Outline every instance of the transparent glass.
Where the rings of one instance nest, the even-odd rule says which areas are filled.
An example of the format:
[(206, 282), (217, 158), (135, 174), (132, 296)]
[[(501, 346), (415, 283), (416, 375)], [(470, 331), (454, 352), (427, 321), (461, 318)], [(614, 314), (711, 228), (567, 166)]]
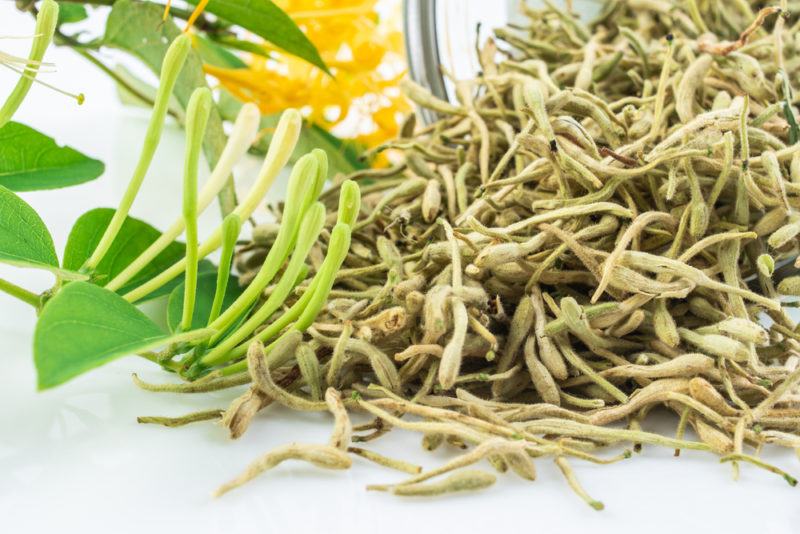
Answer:
[[(475, 44), (482, 42), (491, 35), (494, 29), (521, 19), (521, 0), (405, 0), (404, 10), (406, 45), (410, 75), (414, 81), (426, 87), (438, 97), (453, 101), (455, 97), (453, 84), (448, 76), (443, 76), (444, 72), (451, 74), (456, 80), (471, 78), (480, 70)], [(573, 0), (573, 11), (586, 21), (598, 13), (601, 5), (598, 0)], [(532, 7), (542, 6), (541, 0), (530, 0), (527, 4)], [(556, 5), (564, 5), (564, 0), (553, 0)], [(423, 112), (425, 120), (432, 118)]]

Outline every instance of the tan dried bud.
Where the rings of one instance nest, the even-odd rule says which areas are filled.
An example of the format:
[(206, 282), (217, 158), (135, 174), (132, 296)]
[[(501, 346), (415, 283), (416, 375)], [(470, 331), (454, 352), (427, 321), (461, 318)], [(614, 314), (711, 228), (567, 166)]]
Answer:
[(780, 228), (785, 222), (787, 218), (786, 207), (780, 206), (769, 211), (762, 217), (758, 221), (753, 227), (753, 231), (760, 237), (761, 237), (771, 234)]
[(716, 389), (712, 384), (702, 377), (695, 377), (690, 380), (689, 385), (689, 393), (691, 397), (709, 407), (718, 413), (724, 416), (735, 416), (738, 412), (726, 402), (724, 398)]
[(800, 276), (792, 276), (783, 279), (777, 286), (777, 290), (780, 294), (790, 296), (800, 296)]
[(705, 443), (716, 453), (720, 455), (728, 454), (733, 452), (733, 442), (730, 437), (718, 429), (703, 421), (701, 418), (697, 417), (693, 421), (692, 425), (701, 441)]
[(472, 491), (486, 488), (492, 485), (496, 482), (496, 476), (492, 474), (481, 471), (473, 470), (465, 470), (453, 474), (441, 481), (429, 483), (420, 483), (399, 485), (391, 488), (393, 494), (401, 496), (436, 496), (444, 494), (465, 491)]
[(657, 301), (654, 308), (652, 318), (654, 331), (659, 340), (671, 347), (677, 347), (680, 342), (680, 338), (675, 321), (667, 307), (664, 299)]
[(221, 422), (223, 426), (227, 428), (231, 439), (237, 439), (244, 434), (253, 418), (261, 409), (268, 405), (272, 401), (269, 397), (259, 390), (251, 387), (242, 395), (234, 399), (224, 414)]
[(760, 325), (747, 319), (741, 318), (730, 318), (714, 325), (719, 333), (730, 336), (743, 342), (756, 344), (761, 346), (766, 345), (769, 341), (769, 333)]
[(796, 221), (784, 225), (772, 233), (768, 239), (768, 245), (774, 249), (781, 248), (792, 240), (795, 239), (800, 232), (800, 223)]
[(698, 239), (705, 235), (708, 227), (710, 216), (708, 206), (701, 200), (694, 201), (690, 207), (689, 222), (689, 234), (696, 239)]
[(422, 197), (421, 209), (423, 220), (428, 223), (433, 222), (436, 218), (441, 207), (441, 200), (442, 202), (440, 183), (436, 180), (428, 180), (427, 184)]
[(474, 262), (476, 266), (482, 269), (490, 269), (511, 262), (515, 262), (524, 256), (524, 251), (518, 243), (502, 243), (491, 245), (481, 250), (475, 258)]
[(741, 362), (747, 361), (749, 357), (749, 351), (745, 345), (736, 340), (726, 336), (715, 334), (699, 334), (685, 328), (679, 328), (678, 331), (683, 340), (695, 346), (705, 353), (730, 359), (734, 361)]

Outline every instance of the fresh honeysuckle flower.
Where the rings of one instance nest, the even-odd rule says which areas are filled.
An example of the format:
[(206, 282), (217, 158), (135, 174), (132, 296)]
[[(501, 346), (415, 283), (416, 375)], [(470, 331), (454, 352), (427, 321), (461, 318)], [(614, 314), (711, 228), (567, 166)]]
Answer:
[(394, 23), (399, 17), (389, 16), (381, 17), (379, 13), (384, 7), (397, 8), (397, 2), (373, 0), (278, 0), (277, 4), (295, 21), (317, 48), (334, 76), (329, 76), (316, 67), (303, 60), (286, 53), (266, 43), (262, 45), (270, 58), (254, 55), (248, 59), (249, 69), (226, 69), (206, 64), (205, 71), (218, 79), (221, 85), (243, 101), (256, 103), (263, 114), (273, 114), (290, 107), (302, 110), (306, 119), (325, 128), (342, 137), (351, 138), (366, 146), (375, 146), (398, 134), (400, 116), (411, 108), (397, 86), (405, 73), (402, 33)]
[(0, 64), (18, 74), (20, 78), (6, 98), (0, 109), (0, 128), (6, 125), (12, 118), (24, 100), (34, 82), (76, 99), (77, 103), (82, 104), (84, 98), (82, 94), (74, 95), (60, 89), (37, 78), (38, 73), (45, 67), (49, 69), (53, 65), (42, 62), (44, 55), (52, 40), (57, 24), (59, 8), (57, 3), (53, 0), (45, 0), (41, 5), (36, 17), (35, 33), (32, 39), (31, 48), (27, 58), (21, 58), (5, 53), (0, 54)]

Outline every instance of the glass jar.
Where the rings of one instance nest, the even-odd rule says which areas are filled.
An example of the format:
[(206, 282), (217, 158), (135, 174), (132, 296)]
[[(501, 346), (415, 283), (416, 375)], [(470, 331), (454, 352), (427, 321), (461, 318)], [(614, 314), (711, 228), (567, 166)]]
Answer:
[[(494, 29), (513, 22), (521, 17), (521, 0), (404, 0), (404, 27), (409, 74), (412, 79), (429, 90), (437, 97), (451, 101), (455, 100), (454, 85), (442, 72), (451, 73), (455, 79), (466, 79), (474, 77), (481, 68), (476, 53), (476, 45), (492, 35)], [(572, 0), (573, 11), (580, 14), (585, 22), (598, 13), (601, 5), (597, 0)], [(422, 117), (427, 123), (433, 119), (433, 113), (428, 110), (420, 110)], [(541, 0), (533, 0), (527, 3), (532, 7), (542, 6)], [(555, 4), (564, 5), (565, 0), (552, 0)]]

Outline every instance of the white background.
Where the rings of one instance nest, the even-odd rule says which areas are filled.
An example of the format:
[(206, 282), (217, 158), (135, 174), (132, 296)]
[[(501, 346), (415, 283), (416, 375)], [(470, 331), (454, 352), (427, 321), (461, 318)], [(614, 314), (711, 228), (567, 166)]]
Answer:
[[(403, 500), (385, 494), (365, 492), (365, 484), (398, 481), (406, 476), (356, 460), (349, 472), (325, 472), (297, 463), (286, 464), (218, 500), (210, 497), (213, 489), (237, 473), (262, 452), (289, 441), (325, 442), (331, 422), (326, 414), (291, 413), (272, 407), (261, 413), (244, 438), (232, 443), (220, 428), (209, 422), (176, 429), (137, 425), (137, 415), (178, 415), (197, 410), (225, 406), (239, 391), (191, 396), (158, 394), (139, 391), (129, 380), (133, 371), (154, 382), (166, 377), (149, 363), (129, 357), (46, 393), (36, 393), (30, 345), (35, 316), (30, 308), (4, 295), (0, 298), (0, 533), (48, 532), (119, 533), (166, 532), (352, 533), (493, 532), (590, 532), (594, 534), (636, 532), (733, 532), (786, 533), (798, 531), (800, 489), (791, 489), (780, 478), (744, 464), (740, 482), (732, 482), (730, 465), (719, 465), (713, 456), (687, 452), (675, 459), (671, 451), (649, 447), (634, 458), (609, 467), (573, 462), (586, 490), (606, 504), (605, 512), (595, 512), (572, 494), (549, 459), (538, 460), (539, 478), (534, 484), (503, 475), (496, 486), (480, 493), (427, 500)], [(62, 96), (36, 86), (16, 118), (107, 163), (107, 173), (96, 182), (58, 191), (26, 193), (22, 196), (42, 214), (61, 250), (73, 221), (89, 208), (115, 205), (130, 175), (146, 125), (147, 113), (118, 105), (111, 82), (68, 49), (55, 49), (46, 58), (58, 63), (58, 72), (47, 79), (66, 89), (86, 92), (87, 102), (81, 109)], [(179, 211), (182, 134), (170, 124), (133, 214), (164, 228)], [(378, 451), (432, 468), (448, 458), (453, 451), (422, 452), (418, 436), (396, 430), (373, 445)], [(0, 7), (0, 35), (32, 33), (32, 22), (4, 1)], [(0, 266), (0, 275), (37, 291), (51, 282), (47, 275)], [(765, 455), (797, 474), (798, 459), (788, 451)], [(675, 418), (663, 414), (647, 428), (674, 433)], [(28, 43), (2, 40), (0, 48), (24, 54)], [(249, 161), (239, 173), (242, 188), (258, 161)], [(0, 71), (0, 92), (8, 92), (15, 78)], [(213, 207), (202, 223), (206, 232), (217, 220)]]

